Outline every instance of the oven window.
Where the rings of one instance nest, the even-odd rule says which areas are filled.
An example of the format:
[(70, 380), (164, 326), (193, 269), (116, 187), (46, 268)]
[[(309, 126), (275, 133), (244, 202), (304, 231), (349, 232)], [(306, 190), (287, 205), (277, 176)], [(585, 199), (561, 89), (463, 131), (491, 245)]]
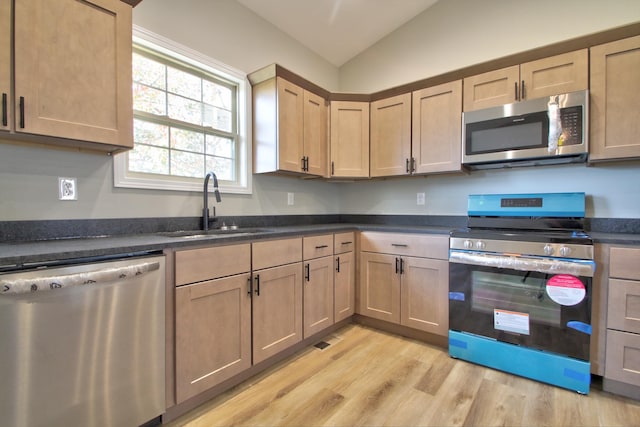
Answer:
[(531, 322), (555, 326), (561, 326), (561, 306), (553, 302), (546, 293), (547, 277), (534, 277), (525, 272), (520, 275), (474, 270), (471, 274), (471, 310), (493, 315), (495, 308), (522, 313), (527, 313)]

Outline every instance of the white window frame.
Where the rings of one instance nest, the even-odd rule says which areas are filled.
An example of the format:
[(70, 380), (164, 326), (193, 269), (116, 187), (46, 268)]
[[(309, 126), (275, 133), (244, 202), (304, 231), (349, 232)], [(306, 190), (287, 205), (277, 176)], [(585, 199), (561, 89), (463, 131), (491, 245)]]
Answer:
[[(237, 84), (238, 138), (238, 161), (237, 182), (232, 182), (219, 180), (219, 188), (222, 193), (244, 194), (252, 194), (251, 155), (251, 96), (250, 85), (245, 74), (231, 67), (214, 60), (196, 51), (140, 27), (133, 26), (133, 42), (137, 44), (151, 49), (204, 69)], [(203, 179), (189, 178), (148, 174), (129, 171), (127, 166), (128, 160), (127, 152), (117, 154), (113, 156), (114, 174), (114, 187), (199, 192), (203, 190)]]

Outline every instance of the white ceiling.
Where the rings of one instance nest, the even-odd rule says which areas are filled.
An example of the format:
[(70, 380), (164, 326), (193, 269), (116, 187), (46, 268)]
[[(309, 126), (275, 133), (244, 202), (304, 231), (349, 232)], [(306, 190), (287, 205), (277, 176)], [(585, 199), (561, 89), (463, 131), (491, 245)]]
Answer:
[(236, 0), (334, 65), (339, 67), (432, 5), (439, 0)]

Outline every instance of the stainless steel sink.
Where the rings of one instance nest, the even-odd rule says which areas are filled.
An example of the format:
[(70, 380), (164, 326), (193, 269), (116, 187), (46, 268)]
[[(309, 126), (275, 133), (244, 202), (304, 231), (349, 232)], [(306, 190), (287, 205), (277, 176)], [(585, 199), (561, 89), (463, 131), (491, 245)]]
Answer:
[(202, 230), (185, 230), (157, 233), (163, 236), (170, 237), (190, 239), (217, 237), (226, 237), (248, 235), (269, 231), (261, 228), (228, 228), (226, 229), (210, 229), (206, 231)]

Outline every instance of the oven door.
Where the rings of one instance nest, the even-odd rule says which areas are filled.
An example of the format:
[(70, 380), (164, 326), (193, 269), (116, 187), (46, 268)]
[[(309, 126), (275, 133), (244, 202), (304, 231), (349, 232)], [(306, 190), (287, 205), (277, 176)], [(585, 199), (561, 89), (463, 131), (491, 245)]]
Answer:
[(509, 343), (551, 352), (589, 361), (590, 334), (591, 292), (594, 261), (576, 261), (476, 253), (450, 250), (449, 311), (450, 330), (469, 333)]

